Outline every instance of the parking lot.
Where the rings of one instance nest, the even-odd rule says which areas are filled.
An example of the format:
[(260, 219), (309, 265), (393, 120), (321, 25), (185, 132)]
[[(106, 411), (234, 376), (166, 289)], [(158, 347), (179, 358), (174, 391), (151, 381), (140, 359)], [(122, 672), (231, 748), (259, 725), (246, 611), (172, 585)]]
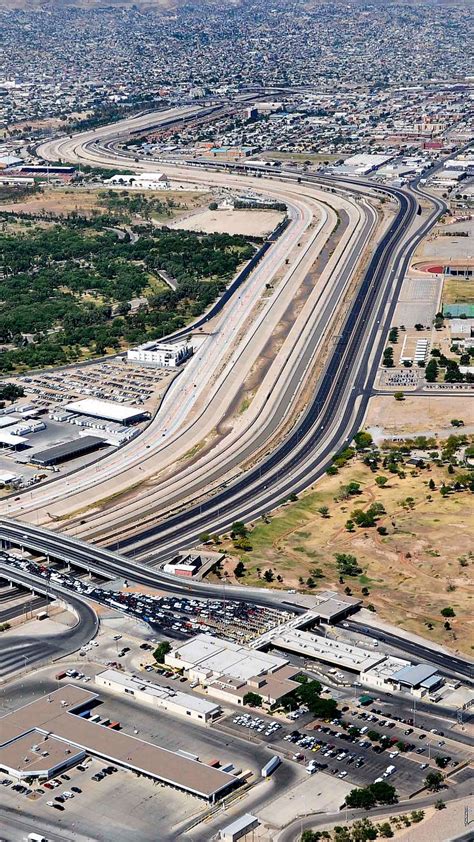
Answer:
[[(87, 758), (83, 763), (46, 783), (29, 786), (18, 784), (11, 778), (0, 778), (0, 796), (4, 805), (21, 812), (24, 817), (37, 818), (37, 822), (53, 822), (59, 835), (64, 828), (73, 830), (77, 827), (85, 838), (102, 842), (110, 842), (111, 839), (129, 841), (132, 837), (144, 842), (156, 842), (157, 837), (161, 840), (170, 840), (177, 837), (173, 829), (177, 823), (187, 819), (203, 808), (203, 803), (190, 795), (160, 784), (92, 758)], [(47, 838), (56, 838), (54, 833)]]
[[(237, 714), (226, 719), (226, 725), (238, 733), (245, 732), (249, 740), (269, 743), (277, 754), (305, 767), (308, 773), (320, 772), (335, 776), (355, 786), (369, 785), (379, 779), (386, 780), (395, 787), (400, 796), (405, 797), (421, 788), (429, 769), (439, 769), (434, 760), (437, 756), (448, 757), (445, 773), (452, 770), (468, 756), (462, 746), (443, 739), (443, 733), (422, 732), (408, 724), (345, 705), (342, 719), (329, 722), (317, 721), (303, 708), (297, 714), (297, 723), (291, 722), (288, 717), (272, 719), (265, 715)], [(410, 748), (403, 752), (397, 744), (402, 742)], [(384, 738), (381, 743), (373, 738), (373, 732)], [(367, 738), (370, 732), (372, 739)]]
[(157, 393), (167, 385), (174, 372), (129, 364), (120, 357), (105, 362), (83, 366), (71, 367), (48, 372), (33, 373), (17, 378), (17, 382), (21, 385), (33, 404), (48, 409), (65, 402), (75, 400), (79, 397), (92, 397), (103, 400), (111, 400), (138, 406), (144, 406), (155, 401)]

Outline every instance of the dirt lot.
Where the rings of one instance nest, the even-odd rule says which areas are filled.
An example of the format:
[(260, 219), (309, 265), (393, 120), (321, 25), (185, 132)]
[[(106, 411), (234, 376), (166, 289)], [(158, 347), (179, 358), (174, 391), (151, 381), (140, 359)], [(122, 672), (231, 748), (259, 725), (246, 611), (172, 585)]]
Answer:
[(457, 278), (446, 277), (443, 284), (442, 300), (444, 305), (456, 303), (469, 303), (474, 304), (474, 280), (465, 280)]
[(451, 419), (455, 418), (463, 420), (466, 426), (474, 423), (474, 407), (472, 397), (467, 395), (445, 396), (411, 396), (407, 393), (403, 401), (395, 401), (392, 395), (377, 396), (370, 399), (368, 412), (366, 420), (366, 427), (372, 432), (373, 427), (378, 428), (381, 435), (393, 436), (416, 435), (422, 432), (449, 434), (453, 432), (453, 428), (450, 423)]
[[(275, 578), (270, 586), (278, 587), (277, 575), (282, 577), (281, 587), (306, 589), (306, 579), (312, 575), (317, 587), (349, 587), (355, 596), (361, 596), (363, 587), (369, 591), (364, 604), (372, 604), (380, 615), (401, 627), (463, 652), (472, 654), (474, 620), (473, 597), (474, 536), (472, 530), (472, 495), (467, 492), (453, 493), (442, 499), (438, 490), (441, 482), (448, 477), (446, 468), (433, 467), (419, 471), (407, 470), (404, 480), (382, 469), (378, 473), (390, 478), (385, 488), (377, 487), (373, 473), (357, 459), (352, 461), (332, 477), (327, 476), (317, 486), (317, 490), (304, 493), (298, 502), (284, 505), (265, 522), (260, 519), (248, 537), (253, 550), (246, 552), (236, 550), (228, 539), (224, 546), (231, 554), (224, 569), (235, 582), (233, 571), (238, 557), (244, 561), (246, 573), (240, 581), (247, 584), (265, 584), (264, 574), (270, 567)], [(365, 509), (375, 501), (383, 503), (386, 513), (378, 522), (377, 527), (385, 527), (387, 535), (381, 535), (376, 528), (356, 528), (353, 533), (348, 532), (345, 525), (354, 509)], [(340, 583), (334, 553), (354, 554), (363, 573)], [(360, 494), (345, 501), (339, 501), (340, 486), (351, 481), (360, 482)], [(440, 611), (450, 605), (457, 615), (450, 621), (452, 629), (446, 629)], [(328, 506), (329, 516), (323, 517), (318, 508)], [(430, 491), (427, 484), (432, 477), (437, 489)]]
[(205, 233), (221, 233), (263, 236), (270, 233), (283, 218), (283, 214), (277, 211), (265, 210), (220, 210), (212, 211), (208, 209), (203, 209), (197, 213), (176, 221), (172, 227), (180, 228), (192, 231), (201, 231)]
[[(104, 213), (105, 205), (100, 195), (109, 189), (106, 184), (92, 189), (70, 186), (61, 188), (45, 187), (42, 192), (34, 195), (24, 201), (16, 202), (7, 202), (0, 204), (0, 210), (22, 213), (64, 215), (75, 211), (89, 217), (94, 209)], [(178, 206), (171, 211), (174, 218), (190, 212), (188, 211), (200, 206), (206, 196), (200, 192), (166, 191), (146, 191), (128, 190), (124, 189), (131, 198), (141, 192), (148, 200), (158, 199), (162, 202), (172, 199)]]

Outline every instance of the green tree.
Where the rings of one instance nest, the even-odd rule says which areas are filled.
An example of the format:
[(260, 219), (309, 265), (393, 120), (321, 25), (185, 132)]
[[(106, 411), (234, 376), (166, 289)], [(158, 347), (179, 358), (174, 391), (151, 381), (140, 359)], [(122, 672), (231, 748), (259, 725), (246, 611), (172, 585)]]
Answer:
[(443, 617), (450, 618), (455, 617), (455, 612), (453, 608), (449, 606), (445, 607), (440, 612)]
[(391, 838), (395, 835), (389, 822), (383, 822), (377, 826), (378, 828), (379, 835), (384, 838)]
[(242, 577), (244, 575), (245, 571), (245, 567), (244, 563), (240, 560), (237, 564), (234, 569), (234, 575), (238, 578)]
[(323, 518), (328, 518), (329, 516), (329, 510), (328, 506), (320, 506), (317, 511), (320, 513)]
[(368, 787), (379, 804), (393, 804), (398, 801), (395, 788), (391, 785), (383, 781), (371, 784)]
[(359, 431), (354, 437), (354, 441), (357, 450), (363, 450), (371, 447), (373, 443), (373, 439), (370, 433), (363, 431)]
[(165, 655), (171, 651), (171, 644), (167, 641), (163, 641), (155, 648), (153, 655), (156, 662), (163, 665), (164, 661)]
[(247, 527), (242, 521), (237, 521), (232, 524), (231, 531), (231, 535), (232, 539), (241, 537), (243, 538), (247, 537), (248, 533)]
[(388, 481), (389, 481), (387, 477), (380, 475), (375, 478), (376, 483), (379, 488), (383, 488), (387, 485)]
[(353, 823), (351, 831), (352, 835), (352, 842), (368, 842), (368, 840), (375, 840), (378, 835), (377, 827), (367, 818), (363, 818)]
[(259, 694), (252, 692), (247, 692), (243, 697), (243, 705), (259, 708), (262, 706), (262, 698)]
[(266, 582), (270, 583), (273, 582), (274, 578), (274, 574), (272, 570), (271, 569), (267, 569), (266, 571), (265, 569), (263, 576)]
[(433, 792), (437, 792), (441, 788), (444, 778), (442, 773), (438, 771), (430, 771), (427, 775), (424, 782), (426, 788)]
[(348, 807), (365, 809), (368, 810), (375, 806), (376, 802), (375, 795), (367, 788), (355, 788), (348, 793), (346, 797), (345, 802)]

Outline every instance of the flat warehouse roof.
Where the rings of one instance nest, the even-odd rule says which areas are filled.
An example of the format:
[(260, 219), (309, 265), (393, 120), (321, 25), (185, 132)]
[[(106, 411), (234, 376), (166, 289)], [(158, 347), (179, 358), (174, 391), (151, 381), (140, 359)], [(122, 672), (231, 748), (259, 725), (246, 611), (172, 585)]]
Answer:
[(404, 683), (415, 686), (419, 684), (423, 681), (437, 673), (437, 667), (421, 664), (417, 665), (411, 665), (403, 668), (392, 675), (393, 681)]
[[(3, 751), (8, 743), (34, 730), (50, 734), (52, 738), (65, 741), (100, 757), (206, 798), (210, 800), (235, 784), (235, 777), (219, 770), (155, 745), (97, 724), (75, 715), (75, 711), (97, 699), (97, 694), (72, 685), (65, 686), (28, 704), (0, 718), (0, 764)], [(16, 755), (16, 768), (24, 769), (24, 755), (20, 750)], [(11, 752), (8, 748), (8, 758), (12, 760)]]
[(58, 462), (65, 461), (77, 455), (96, 449), (105, 445), (104, 439), (94, 436), (83, 436), (74, 440), (57, 445), (51, 447), (37, 452), (31, 457), (31, 462), (42, 464), (51, 464)]
[(139, 409), (109, 401), (105, 401), (88, 398), (69, 403), (63, 408), (69, 411), (74, 412), (107, 420), (122, 422), (141, 417), (144, 415), (144, 410), (140, 408)]

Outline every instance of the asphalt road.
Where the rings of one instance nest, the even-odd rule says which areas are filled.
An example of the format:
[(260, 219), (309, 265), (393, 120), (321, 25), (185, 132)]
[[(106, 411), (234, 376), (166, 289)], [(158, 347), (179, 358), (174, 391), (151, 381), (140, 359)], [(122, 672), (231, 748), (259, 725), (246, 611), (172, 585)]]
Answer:
[(54, 635), (50, 634), (30, 636), (11, 633), (4, 640), (8, 645), (2, 645), (0, 652), (0, 679), (16, 672), (35, 667), (76, 651), (85, 643), (94, 637), (98, 629), (98, 618), (92, 607), (85, 601), (75, 595), (45, 583), (40, 577), (30, 577), (7, 567), (0, 562), (0, 570), (5, 571), (5, 576), (26, 587), (34, 587), (35, 592), (45, 594), (52, 598), (64, 601), (77, 617), (76, 626)]

